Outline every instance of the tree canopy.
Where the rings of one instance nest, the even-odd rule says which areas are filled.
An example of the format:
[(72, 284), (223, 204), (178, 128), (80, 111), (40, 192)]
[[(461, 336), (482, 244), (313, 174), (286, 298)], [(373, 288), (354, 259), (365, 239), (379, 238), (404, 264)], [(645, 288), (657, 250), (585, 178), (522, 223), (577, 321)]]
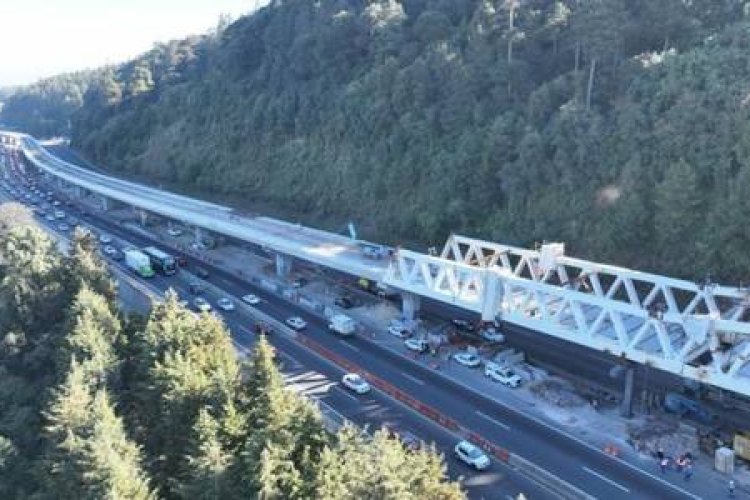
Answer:
[[(225, 325), (212, 314), (196, 315), (185, 309), (174, 292), (168, 292), (146, 318), (121, 314), (113, 281), (87, 234), (76, 233), (68, 255), (61, 255), (49, 237), (35, 226), (15, 226), (9, 223), (0, 236), (0, 495), (4, 498), (118, 498), (134, 500), (168, 499), (321, 498), (362, 499), (361, 492), (373, 491), (377, 498), (430, 498), (461, 498), (459, 486), (447, 480), (441, 458), (433, 452), (408, 453), (398, 442), (383, 435), (371, 443), (350, 437), (352, 429), (329, 435), (315, 405), (285, 387), (271, 347), (264, 337), (258, 338), (248, 364), (240, 362)], [(366, 477), (351, 469), (364, 459), (371, 469), (384, 471), (378, 478)], [(331, 473), (346, 478), (345, 489), (331, 497)], [(418, 479), (403, 471), (422, 471)]]

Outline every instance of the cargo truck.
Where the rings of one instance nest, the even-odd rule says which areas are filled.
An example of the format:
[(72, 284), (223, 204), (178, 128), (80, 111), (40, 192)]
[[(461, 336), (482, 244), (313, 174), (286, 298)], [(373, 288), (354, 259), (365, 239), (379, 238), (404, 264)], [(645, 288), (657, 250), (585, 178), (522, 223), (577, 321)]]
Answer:
[(125, 262), (128, 268), (132, 269), (134, 271), (140, 276), (144, 278), (149, 278), (154, 276), (154, 272), (151, 266), (151, 262), (148, 256), (139, 250), (133, 249), (124, 249)]
[(328, 326), (330, 330), (343, 336), (350, 336), (354, 334), (357, 324), (352, 318), (342, 314), (336, 314), (330, 318)]

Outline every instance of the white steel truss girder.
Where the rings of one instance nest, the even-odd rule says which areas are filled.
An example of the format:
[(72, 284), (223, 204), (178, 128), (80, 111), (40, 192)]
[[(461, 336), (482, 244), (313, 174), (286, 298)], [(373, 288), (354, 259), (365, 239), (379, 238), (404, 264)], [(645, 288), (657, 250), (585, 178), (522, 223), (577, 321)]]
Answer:
[(524, 249), (452, 235), (438, 257), (402, 250), (397, 252), (384, 280), (387, 284), (477, 312), (486, 320), (499, 316), (504, 320), (589, 347), (605, 351), (750, 396), (750, 294), (747, 290), (710, 284), (701, 284), (563, 256), (559, 245), (551, 252)]

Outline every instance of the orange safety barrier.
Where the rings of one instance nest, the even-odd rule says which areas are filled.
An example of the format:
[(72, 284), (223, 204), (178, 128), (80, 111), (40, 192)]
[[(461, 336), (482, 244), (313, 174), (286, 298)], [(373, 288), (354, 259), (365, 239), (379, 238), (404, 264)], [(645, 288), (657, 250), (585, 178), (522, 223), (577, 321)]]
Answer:
[(615, 457), (618, 457), (620, 452), (618, 447), (617, 447), (613, 444), (609, 443), (605, 445), (604, 450), (603, 450), (605, 454)]

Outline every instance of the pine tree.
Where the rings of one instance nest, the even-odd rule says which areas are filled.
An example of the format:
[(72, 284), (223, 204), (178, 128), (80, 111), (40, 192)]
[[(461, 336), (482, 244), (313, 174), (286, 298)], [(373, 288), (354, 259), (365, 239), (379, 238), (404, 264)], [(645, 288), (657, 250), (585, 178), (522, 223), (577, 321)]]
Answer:
[[(77, 359), (84, 366), (88, 379), (97, 384), (105, 383), (116, 384), (119, 379), (117, 372), (119, 361), (115, 347), (122, 329), (119, 319), (113, 313), (104, 297), (94, 292), (85, 283), (78, 294), (69, 314), (70, 331), (63, 340), (58, 353), (61, 360)], [(66, 366), (64, 362), (58, 362), (58, 367)]]
[(206, 500), (239, 497), (239, 492), (234, 490), (228, 472), (233, 460), (233, 456), (225, 450), (224, 446), (220, 439), (220, 425), (207, 409), (202, 408), (196, 422), (191, 445), (192, 450), (188, 457), (188, 476), (179, 488), (180, 497), (199, 500)]
[(284, 388), (282, 376), (274, 362), (274, 350), (265, 337), (261, 337), (256, 344), (244, 389), (244, 401), (248, 402), (245, 409), (247, 416), (247, 435), (236, 471), (248, 492), (255, 492), (267, 498), (310, 498), (314, 492), (313, 481), (317, 473), (318, 459), (328, 439), (317, 410), (308, 402)]
[(73, 360), (64, 383), (55, 391), (46, 415), (48, 422), (44, 435), (47, 443), (47, 449), (39, 472), (42, 496), (49, 498), (118, 498), (138, 500), (155, 498), (154, 493), (149, 489), (148, 480), (141, 468), (140, 450), (126, 435), (121, 419), (116, 416), (105, 389), (101, 389), (92, 394), (92, 386), (82, 365)]
[(114, 308), (117, 294), (116, 285), (98, 251), (98, 242), (90, 232), (77, 227), (72, 241), (70, 255), (66, 259), (66, 269), (68, 269), (70, 282), (77, 282), (82, 286), (86, 286), (95, 292), (105, 297), (111, 307)]
[(82, 491), (80, 482), (84, 472), (81, 465), (85, 452), (84, 436), (89, 421), (89, 414), (93, 400), (90, 387), (86, 379), (85, 371), (79, 362), (73, 360), (70, 365), (70, 369), (64, 383), (54, 391), (46, 416), (48, 422), (44, 434), (48, 444), (40, 474), (40, 483), (44, 492), (57, 492), (60, 498), (76, 498), (81, 496)]
[(168, 294), (164, 304), (155, 306), (144, 332), (134, 340), (133, 380), (127, 397), (132, 421), (142, 437), (146, 451), (152, 459), (152, 475), (157, 485), (166, 492), (174, 491), (179, 484), (189, 480), (191, 470), (187, 457), (195, 443), (194, 431), (200, 411), (206, 407), (219, 411), (234, 399), (239, 383), (239, 366), (229, 335), (221, 321), (210, 315), (194, 316), (179, 305), (175, 294)]
[(136, 500), (156, 499), (156, 494), (150, 488), (148, 479), (141, 466), (141, 454), (139, 448), (126, 436), (122, 420), (116, 416), (106, 391), (102, 388), (95, 396), (90, 410), (89, 421), (90, 434), (85, 441), (85, 453), (82, 461), (84, 472), (83, 480), (86, 488), (86, 498), (118, 498)]

